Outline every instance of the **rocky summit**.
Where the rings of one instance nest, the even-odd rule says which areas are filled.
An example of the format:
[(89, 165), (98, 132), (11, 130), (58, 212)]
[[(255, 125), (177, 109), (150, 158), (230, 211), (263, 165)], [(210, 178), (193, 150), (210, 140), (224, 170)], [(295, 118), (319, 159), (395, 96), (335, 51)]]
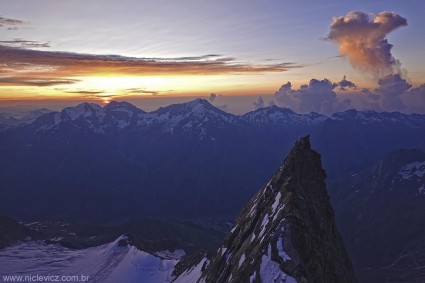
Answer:
[(309, 136), (299, 139), (287, 158), (277, 172), (265, 186), (257, 193), (243, 210), (238, 218), (234, 227), (225, 239), (223, 244), (202, 275), (201, 281), (214, 282), (282, 282), (346, 283), (358, 282), (354, 274), (351, 261), (347, 253), (341, 237), (335, 225), (334, 213), (329, 201), (325, 183), (326, 173), (322, 167), (320, 155), (310, 147)]

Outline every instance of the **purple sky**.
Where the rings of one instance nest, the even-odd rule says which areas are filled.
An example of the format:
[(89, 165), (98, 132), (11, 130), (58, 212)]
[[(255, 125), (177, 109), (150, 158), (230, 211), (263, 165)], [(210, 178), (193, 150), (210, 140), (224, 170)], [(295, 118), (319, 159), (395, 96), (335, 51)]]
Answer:
[(325, 114), (350, 108), (371, 109), (380, 111), (425, 112), (425, 62), (423, 30), (425, 19), (422, 15), (425, 5), (422, 0), (400, 1), (326, 1), (322, 0), (312, 1), (205, 1), (201, 0), (163, 1), (109, 1), (3, 0), (0, 21), (0, 107), (16, 105), (60, 107), (89, 99), (103, 104), (112, 99), (131, 101), (144, 109), (151, 110), (165, 104), (190, 100), (194, 97), (208, 98), (211, 92), (219, 95), (212, 102), (232, 112), (240, 113), (273, 103), (283, 107), (290, 107), (299, 112), (317, 111)]

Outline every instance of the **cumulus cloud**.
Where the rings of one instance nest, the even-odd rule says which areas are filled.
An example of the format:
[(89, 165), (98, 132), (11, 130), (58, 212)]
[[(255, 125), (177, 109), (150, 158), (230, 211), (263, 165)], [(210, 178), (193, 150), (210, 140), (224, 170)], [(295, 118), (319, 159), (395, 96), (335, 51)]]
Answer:
[[(321, 80), (313, 79), (307, 85), (301, 85), (299, 89), (293, 89), (290, 82), (284, 84), (274, 96), (275, 103), (279, 106), (291, 108), (297, 112), (304, 113), (312, 111), (327, 114), (352, 108), (356, 108), (360, 110), (370, 109), (380, 111), (425, 112), (425, 84), (415, 88), (401, 75), (400, 62), (391, 55), (392, 46), (387, 39), (387, 35), (398, 28), (407, 25), (407, 20), (394, 12), (382, 12), (378, 14), (368, 14), (361, 12), (350, 12), (346, 16), (334, 18), (327, 39), (338, 44), (340, 55), (348, 58), (354, 67), (373, 73), (377, 81), (377, 88), (372, 90), (366, 89), (354, 92), (345, 92), (357, 88), (356, 84), (350, 81), (344, 76), (341, 81), (334, 83), (326, 79)], [(341, 91), (337, 95), (336, 91)]]
[(380, 101), (382, 109), (389, 111), (397, 111), (402, 109), (405, 107), (404, 103), (402, 99), (403, 95), (413, 86), (410, 84), (398, 74), (392, 74), (394, 75), (389, 75), (379, 79), (378, 83), (378, 87), (375, 91), (377, 95), (380, 95)]
[(353, 107), (359, 110), (370, 110), (391, 112), (396, 111), (407, 113), (425, 113), (425, 83), (417, 87), (413, 87), (410, 83), (399, 74), (391, 74), (386, 76), (385, 76), (378, 80), (376, 88), (371, 90), (367, 89), (363, 89), (359, 92), (347, 95), (354, 103)]
[(389, 43), (386, 37), (391, 32), (400, 27), (407, 25), (407, 20), (394, 12), (382, 12), (378, 14), (368, 14), (361, 12), (349, 12), (346, 16), (340, 17), (334, 17), (330, 29), (327, 39), (331, 40), (337, 44), (341, 55), (346, 55), (354, 67), (374, 73), (378, 77), (398, 72), (399, 66), (399, 61), (392, 56), (391, 51), (393, 45)]
[(418, 87), (410, 89), (408, 93), (409, 100), (408, 101), (408, 108), (409, 112), (414, 113), (425, 113), (425, 84), (423, 84)]
[(409, 113), (415, 112), (418, 113), (425, 113), (425, 84), (415, 88), (406, 80), (398, 74), (391, 74), (393, 75), (388, 75), (378, 80), (378, 87), (372, 91), (367, 91), (368, 97), (370, 100), (368, 104), (373, 106), (374, 110), (387, 111), (401, 111)]
[(356, 84), (346, 79), (346, 76), (344, 75), (342, 80), (334, 85), (339, 88), (338, 89), (342, 91), (345, 91), (349, 89), (353, 89), (357, 88)]
[(217, 94), (213, 93), (212, 92), (209, 96), (209, 100), (212, 104), (213, 103), (217, 96)]
[(253, 105), (256, 110), (262, 108), (266, 107), (265, 106), (265, 104), (263, 99), (260, 95), (258, 98), (258, 99), (253, 102)]
[(275, 100), (272, 100), (268, 102), (268, 107), (274, 106), (277, 104), (273, 101)]
[(416, 88), (412, 88), (409, 92), (409, 94), (415, 97), (421, 97), (425, 102), (425, 84), (424, 84), (420, 85), (420, 86)]
[[(392, 12), (383, 12), (376, 14), (368, 14), (361, 12), (350, 12), (346, 16), (340, 17), (334, 17), (327, 39), (337, 44), (341, 55), (347, 57), (354, 67), (367, 71), (373, 74), (377, 80), (377, 88), (372, 90), (364, 89), (357, 93), (350, 96), (349, 100), (356, 102), (356, 107), (381, 111), (425, 112), (425, 87), (422, 86), (415, 88), (400, 74), (404, 73), (400, 70), (400, 62), (393, 56), (391, 52), (393, 45), (388, 42), (387, 35), (396, 29), (407, 25), (407, 20), (396, 13)], [(355, 84), (348, 82), (344, 76), (342, 81), (336, 84), (337, 88), (342, 91), (352, 88), (356, 88)]]
[(333, 83), (326, 79), (321, 80), (311, 79), (309, 84), (301, 85), (299, 89), (293, 89), (291, 83), (289, 82), (283, 85), (274, 95), (275, 104), (282, 107), (288, 107), (300, 113), (316, 112), (326, 114), (330, 114), (334, 112), (349, 109), (351, 101), (346, 99), (341, 101), (337, 98), (337, 94), (334, 90), (338, 85), (338, 83)]

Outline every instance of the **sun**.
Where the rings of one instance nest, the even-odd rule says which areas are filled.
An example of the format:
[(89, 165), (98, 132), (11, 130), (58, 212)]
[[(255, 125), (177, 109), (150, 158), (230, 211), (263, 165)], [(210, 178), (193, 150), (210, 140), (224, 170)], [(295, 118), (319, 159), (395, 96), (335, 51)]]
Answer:
[(101, 99), (101, 103), (103, 104), (107, 104), (111, 102), (112, 98), (109, 96), (104, 96), (100, 97)]

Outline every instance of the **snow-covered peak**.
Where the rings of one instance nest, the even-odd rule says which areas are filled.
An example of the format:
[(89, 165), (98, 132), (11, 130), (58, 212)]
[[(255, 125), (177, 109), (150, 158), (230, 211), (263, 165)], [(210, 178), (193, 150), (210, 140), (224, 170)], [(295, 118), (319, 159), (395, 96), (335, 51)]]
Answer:
[(168, 132), (173, 132), (178, 128), (184, 131), (189, 132), (199, 133), (201, 139), (205, 136), (209, 129), (223, 127), (226, 123), (231, 123), (237, 120), (236, 116), (232, 114), (223, 111), (214, 106), (204, 99), (197, 99), (184, 103), (171, 105), (166, 107), (162, 107), (155, 111), (144, 114), (138, 122), (139, 127), (143, 127), (155, 125), (161, 125), (162, 129)]
[(101, 118), (105, 115), (104, 111), (101, 106), (97, 104), (84, 102), (74, 107), (68, 107), (64, 109), (63, 109), (61, 113), (66, 114), (71, 120), (75, 120), (81, 117), (87, 118), (90, 117), (96, 117)]
[[(102, 107), (94, 103), (89, 103), (85, 102), (73, 107), (68, 107), (64, 108), (61, 112), (54, 113), (53, 119), (45, 119), (42, 121), (38, 120), (43, 119), (44, 115), (36, 121), (40, 122), (36, 124), (37, 130), (44, 130), (58, 127), (64, 123), (73, 122), (71, 123), (77, 122), (78, 126), (85, 125), (84, 127), (90, 128), (93, 132), (102, 133), (104, 132), (103, 128), (103, 124), (104, 120), (106, 114)], [(46, 114), (46, 116), (51, 114)]]
[(378, 112), (369, 110), (363, 111), (359, 111), (354, 109), (350, 109), (345, 111), (332, 114), (331, 118), (335, 120), (346, 121), (351, 121), (358, 122), (362, 124), (367, 124), (386, 123), (395, 124), (402, 123), (408, 126), (415, 127), (419, 124), (424, 125), (425, 123), (425, 115), (415, 114), (410, 115), (397, 112)]
[(223, 111), (217, 108), (211, 104), (211, 103), (204, 99), (199, 98), (194, 100), (193, 100), (183, 104), (186, 108), (191, 110), (192, 112), (197, 113), (202, 113), (206, 111), (219, 111), (223, 112)]
[(293, 126), (298, 125), (312, 125), (317, 124), (328, 118), (323, 115), (314, 112), (307, 114), (299, 114), (295, 112), (288, 108), (282, 108), (274, 105), (272, 106), (258, 109), (254, 111), (248, 113), (241, 116), (247, 122), (261, 125), (266, 124), (276, 124)]
[(369, 110), (363, 111), (359, 111), (354, 109), (350, 109), (342, 112), (338, 112), (331, 115), (331, 118), (337, 120), (350, 120), (359, 121), (364, 123), (377, 122), (382, 122), (388, 114), (401, 114), (398, 112), (394, 113), (390, 113), (382, 112), (382, 113)]
[(317, 122), (321, 122), (329, 118), (329, 117), (326, 116), (318, 113), (316, 112), (311, 112), (305, 115), (307, 116), (312, 120)]
[(218, 108), (214, 106), (209, 102), (207, 100), (199, 98), (185, 103), (178, 104), (174, 104), (164, 107), (162, 107), (155, 111), (150, 113), (155, 114), (163, 115), (168, 113), (170, 116), (179, 115), (190, 116), (188, 115), (200, 116), (210, 114), (217, 116), (226, 117), (226, 118), (235, 116), (233, 114), (227, 113)]
[(144, 111), (138, 108), (132, 104), (124, 101), (111, 101), (111, 102), (104, 106), (104, 108), (103, 108), (106, 112), (121, 113), (127, 114), (131, 116), (136, 114), (140, 114), (145, 113)]

